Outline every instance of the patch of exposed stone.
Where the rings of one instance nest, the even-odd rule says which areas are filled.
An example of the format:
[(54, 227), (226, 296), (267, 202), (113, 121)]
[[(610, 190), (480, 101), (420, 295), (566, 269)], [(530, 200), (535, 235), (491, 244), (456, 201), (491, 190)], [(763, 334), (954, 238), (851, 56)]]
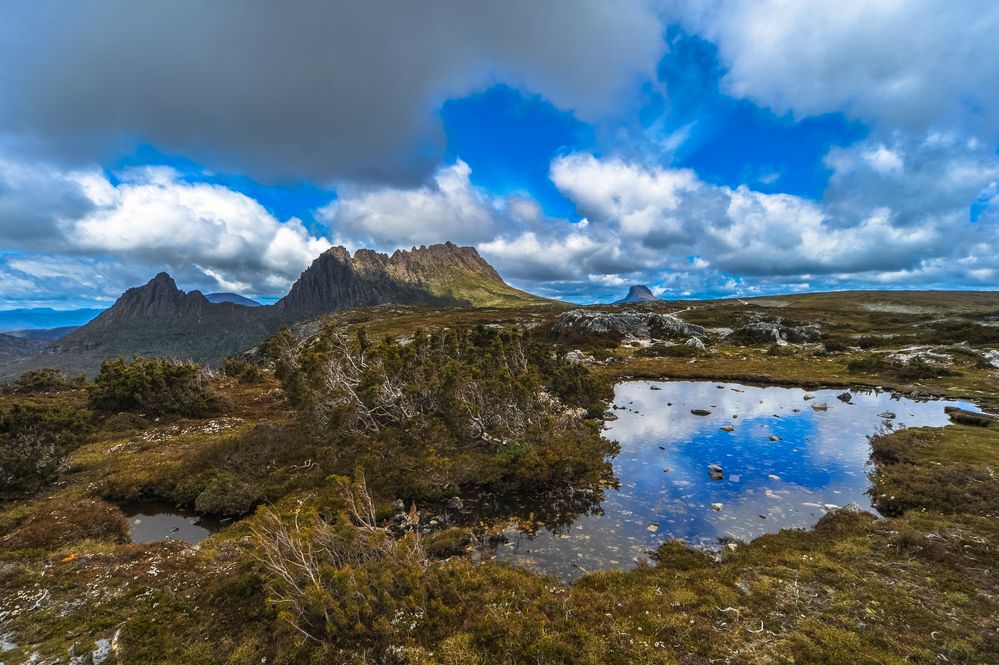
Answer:
[(645, 340), (685, 337), (701, 337), (706, 333), (702, 326), (686, 323), (674, 315), (642, 311), (605, 312), (594, 310), (578, 309), (563, 313), (553, 325), (553, 331), (560, 334), (568, 334), (583, 335), (588, 337)]

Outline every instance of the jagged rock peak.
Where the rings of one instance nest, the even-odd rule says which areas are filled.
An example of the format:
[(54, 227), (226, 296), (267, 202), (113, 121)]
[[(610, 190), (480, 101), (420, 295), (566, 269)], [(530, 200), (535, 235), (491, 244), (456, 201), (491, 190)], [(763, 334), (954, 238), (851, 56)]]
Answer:
[(387, 272), (394, 276), (414, 278), (422, 271), (458, 270), (480, 274), (496, 279), (501, 279), (500, 275), (482, 258), (474, 247), (461, 247), (449, 241), (441, 244), (423, 245), (406, 250), (397, 249), (391, 255), (364, 248), (357, 249), (352, 256), (347, 248), (340, 246), (335, 246), (328, 249), (314, 261), (313, 265), (332, 258), (342, 263), (350, 263), (358, 273)]
[(107, 321), (141, 317), (148, 318), (167, 318), (201, 311), (210, 304), (200, 291), (185, 292), (179, 289), (171, 275), (161, 272), (144, 285), (127, 289), (112, 307), (104, 312), (99, 318)]
[(636, 302), (657, 301), (659, 300), (646, 285), (633, 285), (630, 288), (628, 293), (625, 298), (615, 301), (615, 304), (619, 304)]

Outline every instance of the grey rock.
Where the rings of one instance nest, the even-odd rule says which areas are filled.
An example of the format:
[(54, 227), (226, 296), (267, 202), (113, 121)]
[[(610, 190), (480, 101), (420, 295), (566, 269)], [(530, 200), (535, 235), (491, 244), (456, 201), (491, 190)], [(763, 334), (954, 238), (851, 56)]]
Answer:
[(611, 338), (619, 341), (628, 338), (644, 339), (700, 336), (704, 334), (703, 327), (685, 322), (673, 315), (642, 311), (601, 312), (596, 310), (578, 309), (563, 313), (552, 326), (553, 331), (560, 334), (580, 334), (597, 338)]

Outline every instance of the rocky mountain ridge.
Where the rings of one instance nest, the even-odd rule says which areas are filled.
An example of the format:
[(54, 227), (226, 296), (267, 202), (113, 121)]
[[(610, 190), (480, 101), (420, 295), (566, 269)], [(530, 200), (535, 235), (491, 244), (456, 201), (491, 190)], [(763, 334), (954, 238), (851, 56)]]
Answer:
[(330, 312), (360, 307), (388, 304), (446, 307), (509, 306), (539, 303), (546, 301), (508, 286), (494, 269), (472, 248), (447, 243), (386, 254), (360, 249), (352, 256), (344, 247), (333, 247), (322, 254), (304, 271), (286, 296), (273, 305), (251, 307), (227, 298), (215, 303), (199, 291), (182, 292), (170, 275), (161, 272), (144, 285), (126, 290), (114, 305), (85, 326), (41, 349), (29, 360), (0, 369), (0, 377), (11, 377), (37, 367), (55, 367), (73, 373), (95, 373), (103, 359), (121, 356), (169, 356), (211, 364), (260, 342), (283, 325)]

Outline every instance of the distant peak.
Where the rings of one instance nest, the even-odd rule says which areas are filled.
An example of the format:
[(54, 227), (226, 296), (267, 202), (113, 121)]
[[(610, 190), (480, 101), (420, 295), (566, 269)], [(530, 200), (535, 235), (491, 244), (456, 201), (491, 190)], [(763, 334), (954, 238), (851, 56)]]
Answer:
[(626, 297), (613, 303), (616, 304), (651, 301), (655, 301), (659, 300), (646, 285), (632, 285)]

